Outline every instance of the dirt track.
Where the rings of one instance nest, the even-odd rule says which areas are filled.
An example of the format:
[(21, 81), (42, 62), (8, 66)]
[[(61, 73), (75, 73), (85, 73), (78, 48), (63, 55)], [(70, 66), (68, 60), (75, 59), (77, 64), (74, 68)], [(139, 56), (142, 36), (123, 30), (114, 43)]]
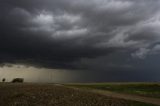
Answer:
[[(126, 94), (118, 93), (104, 90), (90, 89), (85, 89), (86, 91), (95, 93), (103, 95), (110, 97), (119, 98), (129, 100), (137, 101), (147, 103), (155, 104), (156, 105), (160, 105), (160, 99), (156, 98), (146, 97), (134, 95)], [(78, 88), (74, 88), (72, 89), (83, 90), (79, 88)]]

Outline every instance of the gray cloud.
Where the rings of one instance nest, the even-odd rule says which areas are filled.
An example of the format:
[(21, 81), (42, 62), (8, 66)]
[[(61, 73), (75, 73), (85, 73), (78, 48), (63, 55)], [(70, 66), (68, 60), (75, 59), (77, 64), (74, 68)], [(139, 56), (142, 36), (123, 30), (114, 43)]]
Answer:
[[(29, 0), (25, 1), (19, 0), (1, 0), (0, 7), (0, 52), (0, 64), (9, 63), (17, 64), (20, 63), (27, 64), (39, 67), (70, 69), (75, 69), (94, 70), (97, 74), (97, 70), (136, 70), (135, 73), (138, 74), (138, 70), (146, 65), (139, 66), (135, 68), (135, 61), (147, 60), (147, 56), (159, 56), (160, 26), (160, 1), (156, 0), (95, 0), (91, 1), (79, 0), (44, 0)], [(113, 71), (113, 74), (120, 73), (116, 71)], [(109, 73), (112, 74), (112, 71)]]

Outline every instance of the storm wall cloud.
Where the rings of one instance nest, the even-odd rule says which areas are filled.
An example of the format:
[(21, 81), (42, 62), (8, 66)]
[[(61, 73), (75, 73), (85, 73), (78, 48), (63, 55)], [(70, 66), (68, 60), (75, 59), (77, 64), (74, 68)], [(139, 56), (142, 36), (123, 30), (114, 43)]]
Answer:
[(160, 66), (155, 62), (159, 62), (160, 44), (160, 0), (94, 0), (90, 1), (82, 0), (10, 0), (0, 0), (0, 64), (4, 64), (8, 63), (15, 64), (22, 64), (34, 66), (40, 68), (67, 69), (71, 69), (75, 71), (81, 71), (87, 75), (92, 72), (96, 75), (93, 80), (107, 80), (104, 75), (102, 79), (99, 78), (104, 72), (107, 78), (108, 75), (108, 80), (113, 79), (134, 80), (136, 75), (142, 80), (155, 80), (154, 78), (148, 76), (160, 74), (158, 70)]

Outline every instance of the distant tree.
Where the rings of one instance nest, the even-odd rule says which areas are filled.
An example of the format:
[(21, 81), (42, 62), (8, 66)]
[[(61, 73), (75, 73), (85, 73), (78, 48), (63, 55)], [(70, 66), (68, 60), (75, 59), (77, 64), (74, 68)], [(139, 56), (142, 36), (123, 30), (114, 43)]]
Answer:
[(3, 77), (2, 82), (5, 82), (6, 79), (4, 78)]

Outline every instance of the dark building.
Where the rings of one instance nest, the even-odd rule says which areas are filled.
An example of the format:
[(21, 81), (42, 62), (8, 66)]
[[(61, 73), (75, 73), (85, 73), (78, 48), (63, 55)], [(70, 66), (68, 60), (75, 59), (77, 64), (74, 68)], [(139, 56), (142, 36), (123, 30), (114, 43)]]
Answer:
[(12, 81), (12, 83), (23, 83), (24, 81), (24, 79), (22, 78), (14, 78)]

